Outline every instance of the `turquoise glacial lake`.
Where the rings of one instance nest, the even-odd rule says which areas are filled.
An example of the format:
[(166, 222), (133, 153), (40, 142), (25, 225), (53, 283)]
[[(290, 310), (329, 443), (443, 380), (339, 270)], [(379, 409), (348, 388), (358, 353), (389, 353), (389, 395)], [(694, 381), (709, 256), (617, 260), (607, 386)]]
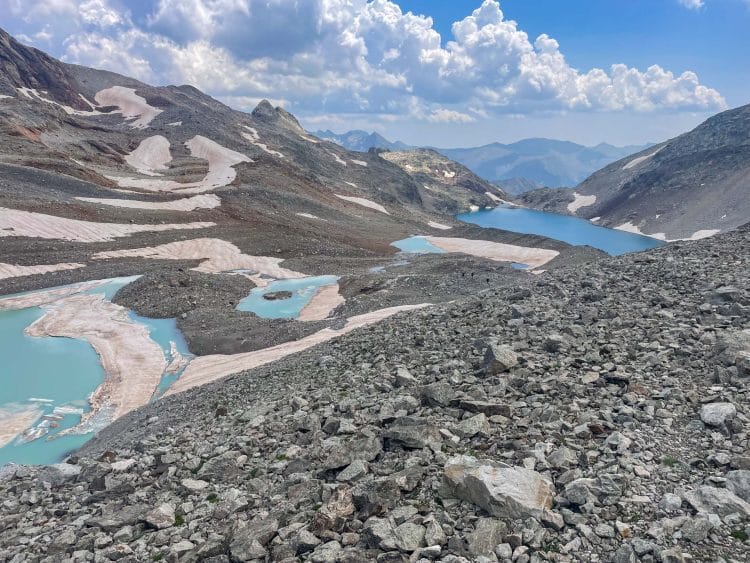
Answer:
[[(0, 411), (3, 415), (36, 407), (40, 416), (33, 425), (40, 437), (31, 441), (15, 440), (0, 448), (0, 466), (10, 462), (22, 464), (46, 464), (58, 462), (91, 438), (94, 433), (58, 435), (61, 431), (71, 428), (80, 421), (80, 415), (89, 411), (88, 397), (104, 379), (105, 375), (95, 351), (85, 340), (53, 337), (29, 337), (23, 331), (45, 313), (42, 307), (32, 307), (13, 311), (0, 311)], [(171, 342), (175, 343), (176, 350), (185, 356), (191, 357), (186, 343), (174, 319), (149, 319), (130, 312), (131, 319), (146, 326), (153, 340), (161, 346), (168, 361), (172, 359)], [(102, 294), (109, 300), (122, 287), (136, 278), (114, 279), (104, 286), (86, 291), (90, 294)], [(155, 396), (160, 395), (178, 376), (178, 374), (165, 374)]]
[(444, 253), (444, 250), (428, 242), (425, 236), (415, 236), (393, 242), (391, 245), (406, 253), (415, 254)]
[(487, 228), (494, 228), (519, 233), (540, 235), (565, 242), (572, 245), (587, 245), (603, 251), (611, 255), (618, 255), (645, 250), (661, 246), (663, 242), (653, 238), (614, 229), (598, 226), (587, 220), (569, 216), (521, 208), (497, 207), (497, 208), (464, 213), (457, 216), (459, 220)]
[[(297, 318), (303, 309), (310, 301), (320, 287), (334, 284), (338, 281), (339, 277), (329, 275), (294, 279), (280, 280), (272, 282), (266, 287), (253, 289), (247, 297), (241, 300), (237, 306), (237, 310), (254, 313), (261, 318), (274, 319), (286, 319)], [(286, 291), (293, 293), (291, 297), (286, 299), (268, 300), (262, 296), (273, 292)]]

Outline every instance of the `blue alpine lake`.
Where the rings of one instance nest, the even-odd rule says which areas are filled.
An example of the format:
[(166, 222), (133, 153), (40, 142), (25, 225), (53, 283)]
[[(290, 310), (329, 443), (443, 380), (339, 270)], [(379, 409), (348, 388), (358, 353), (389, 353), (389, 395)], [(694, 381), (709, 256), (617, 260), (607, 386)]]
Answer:
[[(24, 412), (30, 413), (37, 418), (28, 430), (0, 449), (0, 466), (10, 462), (22, 464), (47, 464), (57, 462), (89, 440), (94, 432), (59, 435), (62, 431), (74, 427), (80, 420), (81, 414), (89, 411), (88, 396), (104, 381), (105, 375), (97, 354), (88, 342), (80, 339), (52, 337), (31, 337), (24, 334), (25, 329), (44, 315), (43, 307), (30, 307), (21, 310), (0, 311), (0, 419)], [(130, 319), (147, 327), (151, 337), (163, 349), (167, 362), (172, 360), (172, 349), (186, 357), (191, 357), (184, 339), (177, 327), (174, 319), (149, 319), (130, 312)], [(88, 294), (100, 294), (109, 300), (122, 287), (138, 277), (113, 279), (104, 285), (84, 292)], [(155, 396), (160, 395), (180, 374), (179, 370), (176, 374), (165, 374)]]
[(598, 226), (587, 220), (574, 217), (528, 209), (502, 206), (492, 209), (488, 209), (460, 214), (456, 219), (483, 227), (499, 229), (519, 233), (540, 235), (565, 242), (572, 245), (587, 245), (603, 251), (611, 255), (618, 255), (645, 250), (661, 246), (663, 242), (653, 238), (623, 231)]
[[(267, 286), (253, 289), (247, 297), (241, 300), (237, 306), (237, 310), (254, 313), (261, 318), (274, 319), (286, 319), (297, 318), (303, 309), (310, 301), (320, 287), (331, 285), (337, 282), (339, 278), (335, 276), (329, 275), (294, 279), (288, 279), (271, 282)], [(291, 298), (270, 300), (263, 297), (267, 294), (279, 292), (286, 291), (291, 292)]]

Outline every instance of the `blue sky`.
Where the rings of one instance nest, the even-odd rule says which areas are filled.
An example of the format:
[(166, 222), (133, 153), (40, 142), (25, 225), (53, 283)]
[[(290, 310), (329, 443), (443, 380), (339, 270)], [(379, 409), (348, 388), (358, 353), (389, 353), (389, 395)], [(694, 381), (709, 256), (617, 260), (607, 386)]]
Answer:
[(415, 144), (462, 147), (540, 135), (586, 143), (630, 144), (662, 140), (688, 130), (719, 110), (748, 103), (747, 86), (750, 80), (750, 0), (321, 0), (4, 0), (0, 6), (0, 25), (24, 41), (67, 61), (115, 71), (155, 84), (190, 83), (238, 109), (249, 110), (264, 97), (293, 111), (308, 129), (330, 128), (338, 132), (352, 128), (376, 130), (389, 137)]

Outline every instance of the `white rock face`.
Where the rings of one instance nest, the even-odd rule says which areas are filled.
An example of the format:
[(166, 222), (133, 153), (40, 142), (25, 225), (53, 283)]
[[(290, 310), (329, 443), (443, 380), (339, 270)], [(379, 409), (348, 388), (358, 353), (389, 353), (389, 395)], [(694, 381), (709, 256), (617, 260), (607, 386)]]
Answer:
[(446, 464), (444, 470), (443, 485), (449, 495), (471, 502), (482, 508), (492, 515), (499, 518), (520, 519), (531, 517), (541, 519), (543, 512), (551, 508), (555, 490), (552, 484), (535, 471), (519, 467), (503, 466), (488, 460), (480, 460), (466, 455), (452, 457)]
[(735, 417), (737, 413), (736, 407), (731, 403), (710, 403), (702, 406), (700, 415), (702, 420), (707, 425), (719, 427), (724, 426), (729, 421)]

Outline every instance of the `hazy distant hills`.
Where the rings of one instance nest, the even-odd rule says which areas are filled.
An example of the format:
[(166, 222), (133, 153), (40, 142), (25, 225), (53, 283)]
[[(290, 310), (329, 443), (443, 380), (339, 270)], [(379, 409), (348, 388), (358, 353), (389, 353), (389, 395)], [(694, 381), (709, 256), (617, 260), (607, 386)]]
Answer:
[[(604, 143), (590, 147), (567, 141), (541, 138), (531, 138), (508, 144), (496, 143), (470, 148), (447, 149), (430, 147), (451, 159), (462, 164), (479, 176), (502, 187), (507, 193), (518, 194), (541, 187), (574, 187), (594, 172), (621, 158), (641, 151), (652, 145), (618, 147)], [(340, 134), (329, 131), (318, 131), (314, 135), (338, 144), (349, 150), (365, 152), (372, 148), (391, 150), (403, 150), (414, 148), (399, 141), (391, 142), (380, 134), (356, 130)]]
[(375, 132), (369, 133), (362, 130), (354, 130), (339, 134), (334, 133), (328, 129), (324, 131), (317, 131), (312, 133), (317, 137), (337, 144), (351, 151), (366, 152), (373, 148), (392, 150), (404, 150), (414, 148), (399, 141), (392, 142)]

